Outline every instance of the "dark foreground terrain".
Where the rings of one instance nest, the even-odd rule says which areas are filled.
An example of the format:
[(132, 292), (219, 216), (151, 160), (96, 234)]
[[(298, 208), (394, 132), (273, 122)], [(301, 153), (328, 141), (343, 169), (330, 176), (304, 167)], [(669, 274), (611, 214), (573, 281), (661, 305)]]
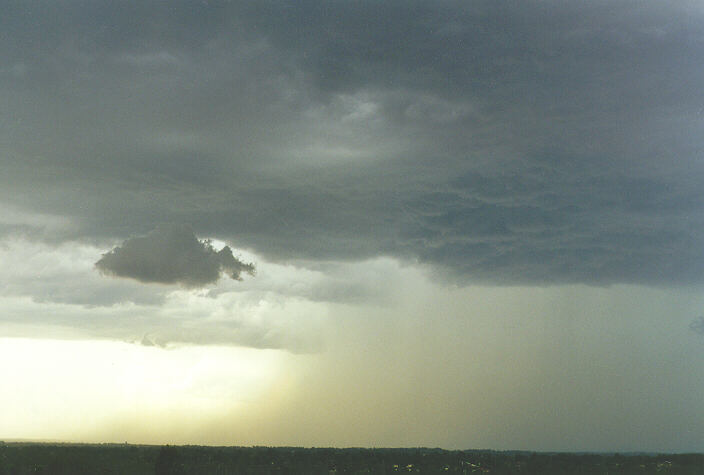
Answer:
[(679, 474), (704, 474), (704, 454), (583, 454), (477, 451), (452, 451), (426, 448), (392, 449), (261, 447), (152, 446), (107, 444), (97, 445), (18, 443), (0, 443), (0, 475), (45, 474), (238, 474), (382, 474), (390, 473), (457, 474), (645, 474), (656, 473)]

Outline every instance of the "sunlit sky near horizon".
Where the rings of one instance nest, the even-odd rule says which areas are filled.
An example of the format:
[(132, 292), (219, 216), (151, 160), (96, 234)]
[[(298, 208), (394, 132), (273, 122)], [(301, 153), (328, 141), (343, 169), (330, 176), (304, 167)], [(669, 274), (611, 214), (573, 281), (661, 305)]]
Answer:
[(704, 4), (698, 1), (391, 1), (379, 2), (257, 1), (141, 3), (64, 1), (3, 3), (0, 27), (0, 439), (176, 444), (478, 448), (577, 451), (702, 451), (704, 440), (704, 57)]

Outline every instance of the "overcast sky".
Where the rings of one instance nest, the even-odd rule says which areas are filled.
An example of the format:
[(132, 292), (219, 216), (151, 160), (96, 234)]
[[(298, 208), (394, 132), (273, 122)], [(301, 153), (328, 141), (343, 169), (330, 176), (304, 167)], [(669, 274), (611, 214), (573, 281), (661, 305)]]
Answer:
[(0, 357), (0, 438), (259, 445), (439, 446), (453, 448), (701, 451), (704, 438), (704, 90), (704, 4), (698, 1), (290, 1), (246, 2), (3, 2), (0, 18)]

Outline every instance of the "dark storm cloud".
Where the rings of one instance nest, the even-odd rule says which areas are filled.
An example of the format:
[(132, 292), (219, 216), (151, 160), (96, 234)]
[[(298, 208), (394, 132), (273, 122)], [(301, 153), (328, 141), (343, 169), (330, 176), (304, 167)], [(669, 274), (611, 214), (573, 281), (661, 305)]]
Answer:
[(126, 277), (149, 283), (178, 283), (190, 287), (199, 287), (216, 282), (223, 273), (235, 280), (241, 280), (241, 273), (254, 274), (254, 265), (243, 262), (234, 257), (230, 248), (226, 246), (219, 251), (215, 250), (209, 242), (198, 240), (190, 227), (182, 225), (169, 224), (160, 226), (145, 236), (129, 238), (120, 246), (105, 254), (95, 265), (102, 273), (119, 277)]
[(463, 280), (502, 283), (621, 282), (672, 285), (704, 282), (704, 133), (704, 13), (700, 3), (499, 1), (371, 2), (172, 2), (168, 6), (50, 2), (44, 5), (9, 4), (0, 20), (3, 172), (0, 176), (0, 201), (44, 214), (65, 216), (75, 224), (75, 239), (115, 239), (148, 232), (156, 221), (188, 222), (206, 234), (238, 242), (271, 259), (358, 259), (386, 255), (429, 263)]

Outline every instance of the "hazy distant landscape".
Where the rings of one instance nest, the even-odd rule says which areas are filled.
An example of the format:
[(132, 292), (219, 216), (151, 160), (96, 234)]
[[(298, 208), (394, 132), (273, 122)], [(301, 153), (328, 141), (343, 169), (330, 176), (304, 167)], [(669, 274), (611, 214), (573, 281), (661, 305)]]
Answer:
[(105, 444), (93, 445), (20, 443), (0, 443), (0, 475), (49, 474), (81, 475), (86, 474), (201, 474), (384, 474), (388, 473), (459, 474), (514, 474), (642, 474), (657, 473), (680, 474), (700, 474), (704, 468), (704, 454), (608, 454), (586, 453), (541, 453), (522, 451), (456, 450), (452, 451), (428, 448), (382, 448), (374, 449), (352, 448), (248, 447), (164, 446)]

